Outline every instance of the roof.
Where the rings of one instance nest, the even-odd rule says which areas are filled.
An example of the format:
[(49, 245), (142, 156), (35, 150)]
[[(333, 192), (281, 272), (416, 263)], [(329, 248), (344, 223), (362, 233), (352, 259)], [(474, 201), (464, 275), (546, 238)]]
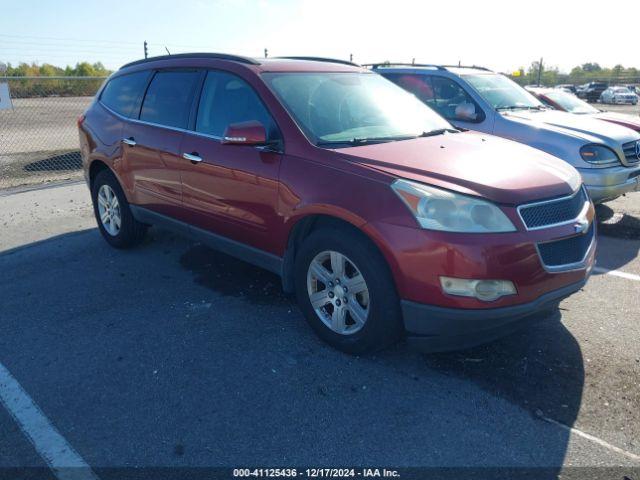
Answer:
[(475, 74), (490, 74), (495, 73), (485, 67), (477, 66), (451, 65), (429, 64), (403, 63), (385, 62), (383, 63), (370, 64), (364, 65), (370, 67), (374, 70), (380, 69), (407, 70), (433, 70), (448, 71), (456, 75)]
[(121, 70), (131, 67), (157, 63), (166, 64), (177, 60), (182, 66), (189, 60), (197, 60), (199, 65), (206, 64), (208, 60), (231, 62), (244, 65), (250, 68), (265, 72), (279, 72), (293, 71), (297, 72), (310, 71), (362, 71), (362, 67), (354, 63), (344, 60), (319, 57), (288, 57), (256, 58), (222, 53), (202, 52), (196, 52), (150, 57), (122, 65)]
[(460, 75), (467, 75), (488, 74), (494, 74), (495, 72), (483, 67), (478, 67), (472, 66), (470, 67), (447, 67), (447, 70), (455, 74)]

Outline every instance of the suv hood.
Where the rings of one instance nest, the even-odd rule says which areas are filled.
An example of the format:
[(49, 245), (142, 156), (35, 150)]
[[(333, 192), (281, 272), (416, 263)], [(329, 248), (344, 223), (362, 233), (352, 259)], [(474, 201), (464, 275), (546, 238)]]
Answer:
[(633, 116), (628, 114), (624, 114), (615, 112), (606, 112), (604, 111), (602, 112), (592, 114), (592, 117), (597, 119), (604, 120), (622, 125), (628, 128), (630, 128), (640, 133), (640, 117)]
[(621, 149), (621, 144), (640, 139), (640, 135), (624, 127), (611, 123), (601, 122), (589, 116), (582, 116), (554, 110), (535, 111), (527, 110), (519, 110), (511, 112), (502, 112), (503, 118), (521, 123), (526, 122), (541, 130), (551, 130), (557, 133), (567, 134), (582, 140), (586, 143), (603, 143), (617, 150)]
[(497, 203), (513, 205), (569, 194), (575, 191), (581, 183), (580, 176), (576, 170), (565, 162), (543, 152), (521, 144), (489, 135), (472, 132), (466, 132), (334, 150), (345, 159), (392, 175), (468, 194), (479, 196)]

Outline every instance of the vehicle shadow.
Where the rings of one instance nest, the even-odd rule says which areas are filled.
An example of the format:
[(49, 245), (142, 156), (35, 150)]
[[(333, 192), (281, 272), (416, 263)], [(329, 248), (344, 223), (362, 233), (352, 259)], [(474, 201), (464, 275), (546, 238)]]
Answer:
[(40, 160), (34, 161), (26, 164), (23, 168), (25, 171), (32, 172), (57, 171), (67, 171), (78, 170), (82, 168), (82, 161), (79, 151), (74, 151), (47, 157)]
[(598, 230), (600, 235), (624, 239), (640, 239), (640, 218), (628, 214), (624, 212), (617, 213), (609, 206), (605, 204), (600, 204), (596, 206), (596, 215), (598, 222)]
[[(432, 467), (414, 478), (437, 478), (439, 468), (456, 466), (456, 471), (442, 470), (442, 478), (555, 478), (566, 454), (570, 433), (541, 419), (540, 414), (571, 427), (578, 413), (584, 378), (581, 351), (576, 341), (558, 321), (542, 324), (485, 346), (457, 353), (422, 355), (410, 350), (402, 343), (386, 351), (362, 357), (341, 354), (322, 343), (307, 326), (292, 299), (282, 293), (277, 276), (164, 231), (151, 229), (149, 242), (131, 251), (118, 251), (107, 246), (95, 229), (79, 234), (67, 234), (0, 254), (0, 290), (6, 293), (3, 306), (0, 360), (15, 376), (57, 427), (93, 465), (188, 466), (286, 465)], [(497, 466), (534, 469), (528, 477), (520, 470), (509, 476)]]
[[(547, 320), (529, 328), (525, 328), (495, 342), (458, 352), (418, 354), (402, 343), (384, 352), (360, 358), (359, 362), (372, 367), (380, 366), (413, 380), (411, 396), (427, 394), (425, 390), (433, 388), (430, 377), (433, 372), (476, 385), (493, 397), (505, 400), (543, 425), (550, 425), (550, 419), (570, 427), (574, 424), (580, 408), (585, 377), (582, 353), (578, 342), (561, 322), (561, 311)], [(223, 295), (241, 298), (256, 305), (285, 305), (296, 310), (295, 301), (281, 291), (279, 277), (201, 245), (194, 245), (181, 256), (181, 265), (192, 272), (196, 282)], [(569, 432), (554, 425), (553, 441), (546, 440), (543, 462), (532, 460), (517, 467), (514, 471), (520, 478), (551, 479), (557, 478), (564, 460), (569, 437)], [(372, 402), (377, 406), (366, 413), (374, 418), (389, 416), (389, 404), (400, 404), (403, 410), (407, 407), (399, 397), (390, 400), (388, 391)], [(330, 396), (343, 382), (338, 375), (327, 374), (318, 390), (321, 396)], [(491, 411), (483, 412), (480, 404), (477, 427), (471, 418), (465, 420), (470, 431), (484, 424)], [(504, 471), (491, 469), (491, 459), (481, 472), (484, 478), (504, 478)], [(458, 478), (475, 478), (471, 472), (463, 467), (455, 473)], [(421, 408), (438, 411), (439, 407), (422, 404)], [(443, 478), (450, 478), (451, 472), (442, 471)], [(335, 399), (335, 406), (340, 405), (343, 401)], [(439, 415), (455, 414), (441, 411)], [(329, 349), (330, 354), (343, 355), (333, 351)]]
[[(596, 206), (596, 213), (598, 221), (598, 237), (597, 266), (609, 270), (615, 270), (620, 269), (637, 258), (640, 247), (640, 218), (624, 212), (617, 212), (608, 205), (602, 204)], [(596, 269), (594, 275), (605, 273)]]
[[(423, 358), (426, 366), (437, 371), (473, 382), (492, 394), (510, 401), (540, 420), (551, 419), (570, 427), (575, 423), (580, 408), (585, 378), (583, 357), (579, 344), (569, 330), (556, 317), (488, 344), (457, 352), (424, 354)], [(568, 440), (568, 434), (561, 434), (555, 452), (555, 459), (561, 466), (564, 447), (562, 443)], [(558, 471), (546, 471), (544, 478), (556, 478)]]

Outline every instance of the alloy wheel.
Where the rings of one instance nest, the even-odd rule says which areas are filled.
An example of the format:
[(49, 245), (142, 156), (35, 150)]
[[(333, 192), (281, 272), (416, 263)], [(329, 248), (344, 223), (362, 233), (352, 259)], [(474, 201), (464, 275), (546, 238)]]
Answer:
[(363, 328), (368, 318), (370, 302), (369, 291), (365, 280), (359, 269), (347, 256), (335, 251), (323, 251), (316, 255), (310, 263), (307, 273), (307, 290), (311, 304), (316, 314), (326, 326), (336, 333), (343, 335), (349, 335), (357, 332)]
[(98, 205), (98, 211), (101, 223), (107, 233), (112, 236), (117, 236), (120, 231), (122, 221), (122, 217), (118, 199), (112, 188), (108, 185), (104, 184), (99, 189), (97, 197)]

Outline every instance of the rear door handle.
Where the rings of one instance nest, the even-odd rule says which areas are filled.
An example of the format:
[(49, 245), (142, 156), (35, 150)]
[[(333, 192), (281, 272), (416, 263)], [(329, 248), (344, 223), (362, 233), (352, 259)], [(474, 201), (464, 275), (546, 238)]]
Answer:
[(183, 153), (183, 158), (192, 162), (197, 163), (202, 162), (202, 158), (195, 152), (191, 153)]
[(136, 146), (137, 143), (136, 142), (133, 137), (129, 137), (127, 138), (123, 138), (122, 141), (123, 143), (132, 147)]

